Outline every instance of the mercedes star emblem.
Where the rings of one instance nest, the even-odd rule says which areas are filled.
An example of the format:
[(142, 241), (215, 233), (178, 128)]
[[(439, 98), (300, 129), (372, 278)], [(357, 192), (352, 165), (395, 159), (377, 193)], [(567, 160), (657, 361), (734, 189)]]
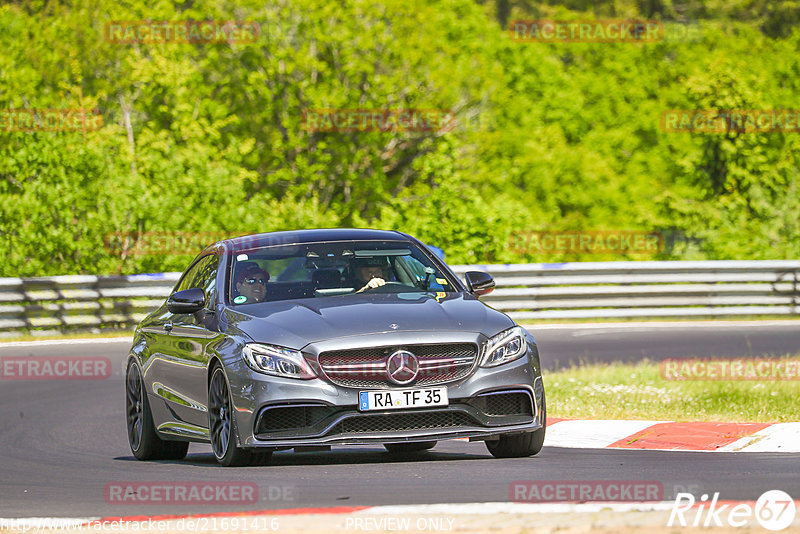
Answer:
[(419, 363), (417, 357), (412, 353), (402, 349), (394, 352), (388, 357), (386, 366), (388, 379), (398, 385), (405, 385), (410, 383), (417, 378), (419, 371)]

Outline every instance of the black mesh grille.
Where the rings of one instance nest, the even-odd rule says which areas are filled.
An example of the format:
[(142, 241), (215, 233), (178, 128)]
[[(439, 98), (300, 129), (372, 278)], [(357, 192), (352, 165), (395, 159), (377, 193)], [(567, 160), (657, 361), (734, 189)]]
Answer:
[(529, 394), (522, 392), (510, 392), (505, 393), (482, 395), (468, 401), (471, 405), (480, 410), (487, 415), (492, 416), (525, 415), (532, 416), (532, 402)]
[(310, 427), (322, 421), (336, 410), (334, 408), (326, 406), (287, 406), (285, 407), (277, 407), (266, 410), (261, 417), (259, 425), (259, 432), (271, 432), (305, 428)]
[(441, 370), (437, 370), (435, 374), (425, 375), (421, 375), (415, 382), (416, 386), (434, 385), (449, 382), (465, 376), (471, 367), (471, 364), (469, 367), (455, 368)]
[(433, 429), (442, 429), (460, 427), (469, 427), (480, 426), (470, 416), (462, 412), (421, 412), (417, 413), (407, 413), (357, 416), (347, 419), (336, 425), (335, 433), (362, 433), (385, 432)]
[(359, 349), (350, 349), (335, 351), (330, 351), (320, 354), (320, 363), (325, 365), (374, 361), (383, 359), (393, 352), (401, 348), (411, 351), (420, 359), (429, 358), (475, 356), (475, 345), (467, 343), (459, 344), (415, 345), (384, 347), (374, 347)]
[(460, 379), (466, 376), (473, 366), (477, 355), (477, 346), (470, 343), (458, 344), (416, 345), (341, 350), (324, 352), (319, 355), (318, 360), (326, 376), (337, 385), (356, 388), (384, 388), (397, 386), (389, 381), (386, 372), (387, 357), (397, 350), (404, 349), (413, 353), (419, 361), (420, 369), (417, 379), (408, 385), (422, 386), (440, 384)]

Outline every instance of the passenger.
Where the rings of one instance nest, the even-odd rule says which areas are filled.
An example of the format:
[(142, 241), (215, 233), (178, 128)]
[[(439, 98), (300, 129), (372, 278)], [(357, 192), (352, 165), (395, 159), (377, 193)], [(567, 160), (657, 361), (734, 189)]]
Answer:
[(257, 266), (249, 266), (239, 273), (236, 279), (235, 287), (238, 294), (246, 299), (244, 302), (236, 302), (240, 297), (235, 298), (235, 303), (256, 303), (263, 302), (266, 298), (266, 284), (270, 277), (269, 273)]
[(354, 271), (355, 277), (355, 287), (362, 286), (355, 292), (362, 292), (369, 289), (374, 289), (385, 285), (389, 270), (386, 262), (380, 258), (366, 258), (356, 260)]

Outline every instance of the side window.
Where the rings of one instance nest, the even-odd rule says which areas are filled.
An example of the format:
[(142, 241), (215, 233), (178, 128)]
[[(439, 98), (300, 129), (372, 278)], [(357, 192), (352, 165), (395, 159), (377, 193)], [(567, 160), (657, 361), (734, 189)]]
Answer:
[(216, 301), (215, 295), (216, 291), (216, 284), (219, 258), (215, 255), (210, 255), (208, 263), (203, 270), (203, 274), (200, 283), (206, 294), (206, 305), (208, 306), (210, 302)]
[[(411, 256), (403, 256), (397, 259), (404, 269), (408, 271), (412, 279), (411, 283), (415, 285), (420, 285), (425, 280), (428, 275), (426, 271), (426, 265), (417, 259)], [(430, 289), (436, 291), (452, 291), (447, 283), (446, 279), (442, 277), (437, 271), (432, 275), (428, 281)]]
[(198, 287), (194, 284), (196, 280), (199, 270), (205, 260), (205, 257), (196, 263), (187, 271), (173, 291), (173, 293), (194, 287)]
[(218, 259), (216, 255), (207, 255), (196, 262), (192, 268), (185, 275), (174, 291), (179, 291), (194, 288), (203, 288), (209, 300), (213, 297), (216, 287), (216, 279), (218, 264)]
[(424, 278), (425, 274), (425, 265), (411, 256), (406, 256), (401, 258), (402, 262), (418, 279)]

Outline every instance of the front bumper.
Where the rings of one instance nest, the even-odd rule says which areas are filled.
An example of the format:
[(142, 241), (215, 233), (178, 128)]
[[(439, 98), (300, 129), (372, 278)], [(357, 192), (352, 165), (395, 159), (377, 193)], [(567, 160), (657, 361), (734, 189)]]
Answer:
[[(465, 378), (439, 387), (447, 387), (449, 402), (448, 407), (361, 412), (357, 409), (359, 391), (365, 389), (337, 386), (324, 379), (296, 380), (264, 375), (253, 371), (242, 364), (229, 375), (232, 398), (234, 403), (240, 447), (249, 448), (280, 448), (320, 445), (366, 444), (414, 441), (436, 441), (460, 438), (484, 440), (496, 439), (499, 435), (533, 431), (541, 428), (543, 388), (536, 345), (530, 338), (528, 353), (520, 359), (498, 367), (488, 369), (477, 367)], [(507, 410), (515, 413), (491, 414), (482, 400), (494, 394), (514, 394), (527, 396), (529, 409)], [(412, 385), (397, 389), (414, 389)]]

